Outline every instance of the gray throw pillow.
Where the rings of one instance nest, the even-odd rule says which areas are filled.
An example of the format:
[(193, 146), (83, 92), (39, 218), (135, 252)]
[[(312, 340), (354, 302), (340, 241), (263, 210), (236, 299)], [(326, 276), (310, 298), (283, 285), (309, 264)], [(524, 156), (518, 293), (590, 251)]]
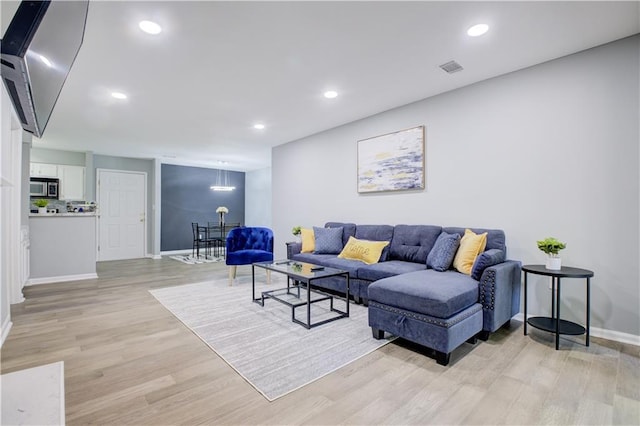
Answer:
[(479, 281), (485, 269), (488, 267), (504, 262), (506, 256), (504, 251), (497, 249), (490, 249), (480, 254), (476, 259), (472, 268), (471, 275), (472, 278)]
[(315, 249), (314, 253), (319, 254), (339, 254), (343, 248), (342, 237), (343, 229), (342, 227), (330, 228), (313, 227), (315, 239)]
[(457, 233), (449, 234), (445, 232), (441, 232), (427, 257), (426, 263), (428, 267), (440, 272), (448, 270), (451, 266), (460, 243), (461, 236)]

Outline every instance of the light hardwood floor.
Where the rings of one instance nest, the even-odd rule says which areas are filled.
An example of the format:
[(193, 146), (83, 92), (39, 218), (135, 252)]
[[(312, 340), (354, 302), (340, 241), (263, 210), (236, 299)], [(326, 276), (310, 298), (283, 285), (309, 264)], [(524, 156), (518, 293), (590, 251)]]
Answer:
[[(640, 347), (594, 338), (589, 348), (583, 347), (583, 337), (561, 338), (561, 350), (555, 352), (552, 335), (536, 330), (523, 337), (522, 324), (513, 320), (510, 327), (493, 334), (488, 341), (471, 345), (466, 343), (452, 354), (449, 367), (438, 366), (433, 358), (407, 343), (391, 343), (332, 374), (270, 403), (151, 296), (148, 289), (217, 279), (227, 280), (225, 264), (186, 265), (167, 258), (98, 263), (98, 279), (26, 287), (24, 303), (12, 306), (13, 327), (1, 351), (1, 373), (6, 373), (62, 360), (65, 364), (66, 424), (134, 424), (138, 425), (191, 424), (598, 424), (640, 424)], [(240, 267), (237, 274), (250, 275), (250, 267)]]

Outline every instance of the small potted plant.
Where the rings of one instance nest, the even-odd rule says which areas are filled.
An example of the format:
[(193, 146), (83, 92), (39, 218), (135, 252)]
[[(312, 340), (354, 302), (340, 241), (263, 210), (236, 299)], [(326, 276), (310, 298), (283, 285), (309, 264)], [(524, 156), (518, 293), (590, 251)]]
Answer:
[(292, 234), (297, 237), (300, 237), (301, 233), (301, 226), (294, 226), (292, 229)]
[(294, 236), (296, 237), (296, 241), (299, 242), (300, 242), (301, 238), (301, 226), (294, 226), (291, 231)]
[(33, 203), (34, 205), (38, 207), (38, 213), (42, 214), (46, 214), (47, 212), (47, 207), (49, 203), (48, 200), (44, 199), (36, 199)]
[(542, 251), (548, 255), (545, 267), (550, 270), (561, 270), (561, 259), (558, 255), (559, 251), (566, 248), (566, 244), (560, 241), (553, 237), (548, 237), (543, 240), (537, 241), (537, 247)]

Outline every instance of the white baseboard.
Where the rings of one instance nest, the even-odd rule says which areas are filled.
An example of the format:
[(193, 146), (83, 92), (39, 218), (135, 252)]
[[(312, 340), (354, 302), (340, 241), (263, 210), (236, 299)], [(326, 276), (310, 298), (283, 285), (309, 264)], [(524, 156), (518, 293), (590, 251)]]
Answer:
[(99, 276), (95, 273), (88, 274), (83, 274), (63, 276), (52, 277), (34, 278), (30, 278), (25, 285), (29, 286), (34, 285), (54, 283), (68, 281), (76, 281), (80, 280), (95, 279)]
[(7, 315), (2, 324), (1, 328), (0, 347), (3, 345), (11, 329), (13, 324), (11, 320), (10, 315)]
[[(160, 255), (161, 256), (155, 256), (152, 258), (156, 259), (160, 259), (163, 256), (184, 255), (193, 253), (192, 249), (182, 249), (182, 250), (162, 251)], [(223, 252), (227, 248), (222, 247)]]
[(167, 256), (184, 254), (188, 254), (192, 253), (192, 249), (183, 249), (183, 250), (163, 251), (161, 252), (161, 256)]
[(162, 258), (162, 256), (160, 255), (147, 254), (146, 258), (150, 258), (154, 260), (158, 260)]
[[(640, 346), (640, 336), (627, 333), (619, 332), (620, 331), (609, 330), (591, 326), (590, 329), (590, 336), (593, 337), (603, 338), (609, 340), (616, 341), (622, 343)], [(519, 321), (524, 322), (524, 317), (523, 313), (519, 313), (512, 318)], [(535, 315), (528, 315), (528, 317), (537, 316)]]
[(603, 329), (595, 327), (590, 327), (590, 335), (594, 337), (604, 338), (605, 339), (615, 341), (622, 343), (640, 346), (640, 336), (620, 332), (612, 330)]

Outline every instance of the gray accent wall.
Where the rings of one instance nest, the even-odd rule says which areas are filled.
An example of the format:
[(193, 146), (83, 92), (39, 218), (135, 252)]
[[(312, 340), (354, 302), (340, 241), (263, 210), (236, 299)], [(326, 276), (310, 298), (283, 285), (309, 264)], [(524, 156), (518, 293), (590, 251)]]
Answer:
[[(591, 326), (627, 335), (640, 336), (640, 235), (639, 68), (640, 36), (634, 36), (413, 103), (293, 142), (275, 147), (272, 152), (273, 225), (276, 241), (289, 241), (291, 227), (320, 225), (328, 221), (350, 221), (362, 224), (431, 224), (505, 229), (509, 257), (527, 264), (543, 264), (546, 256), (536, 248), (536, 240), (553, 235), (568, 244), (561, 254), (564, 265), (593, 269)], [(425, 124), (426, 128), (426, 189), (422, 191), (357, 194), (357, 140)], [(585, 281), (565, 279), (562, 286), (562, 317), (584, 324), (585, 313)], [(550, 291), (545, 277), (531, 277), (529, 314), (550, 314)], [(276, 257), (285, 257), (285, 244), (277, 243)]]
[(210, 222), (218, 222), (218, 214), (214, 211), (220, 206), (228, 207), (229, 213), (225, 215), (225, 222), (245, 224), (245, 172), (228, 171), (228, 184), (235, 187), (235, 191), (223, 192), (212, 191), (210, 187), (218, 182), (218, 169), (213, 169), (166, 164), (162, 164), (161, 169), (161, 251), (167, 251), (191, 249), (193, 240), (192, 236), (191, 223), (195, 222), (203, 224)]

